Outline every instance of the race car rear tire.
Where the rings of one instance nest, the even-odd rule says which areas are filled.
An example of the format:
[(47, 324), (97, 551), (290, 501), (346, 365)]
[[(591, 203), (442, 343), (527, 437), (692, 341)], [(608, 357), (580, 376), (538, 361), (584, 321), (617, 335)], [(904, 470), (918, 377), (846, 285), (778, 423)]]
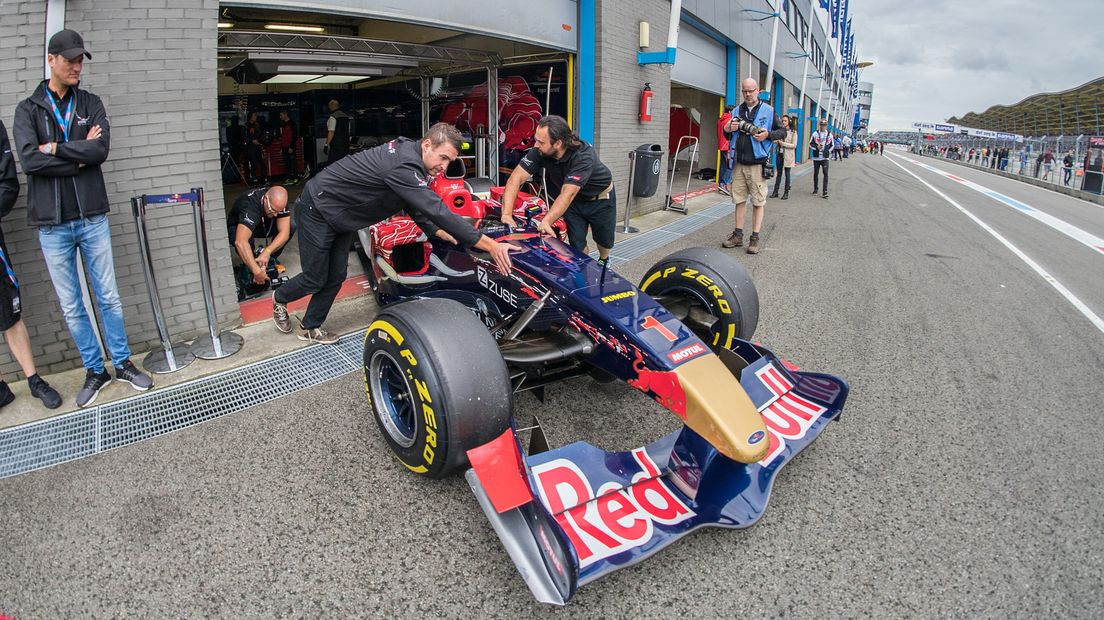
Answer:
[(686, 300), (717, 318), (711, 337), (699, 333), (714, 349), (732, 347), (734, 337), (747, 340), (752, 337), (757, 326), (759, 306), (758, 295), (750, 276), (740, 263), (730, 255), (712, 248), (689, 248), (673, 253), (656, 263), (641, 280), (640, 290), (654, 297), (661, 297), (671, 300)]
[(482, 323), (462, 304), (448, 299), (414, 299), (387, 306), (367, 328), (363, 357), (365, 389), (373, 416), (386, 442), (402, 463), (412, 471), (434, 478), (443, 477), (468, 464), (466, 451), (494, 439), (509, 427), (512, 407), (512, 390), (505, 363), (493, 338)]

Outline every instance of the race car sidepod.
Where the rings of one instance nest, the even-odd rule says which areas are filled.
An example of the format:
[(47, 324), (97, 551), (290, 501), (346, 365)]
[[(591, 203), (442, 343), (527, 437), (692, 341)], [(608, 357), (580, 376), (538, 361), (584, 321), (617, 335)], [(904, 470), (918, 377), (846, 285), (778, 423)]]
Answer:
[(608, 453), (582, 441), (537, 454), (525, 455), (514, 427), (499, 437), (467, 452), (472, 466), (465, 477), (506, 550), (538, 601), (564, 606), (579, 586), (647, 558), (698, 527), (748, 528), (760, 519), (766, 507), (775, 476), (794, 456), (812, 442), (831, 421), (838, 418), (848, 394), (848, 383), (836, 376), (795, 370), (766, 348), (738, 339), (730, 349), (749, 364), (740, 372), (740, 383), (755, 405), (768, 430), (757, 440), (769, 442), (765, 458), (747, 465), (729, 459), (687, 426), (646, 446), (626, 452)]

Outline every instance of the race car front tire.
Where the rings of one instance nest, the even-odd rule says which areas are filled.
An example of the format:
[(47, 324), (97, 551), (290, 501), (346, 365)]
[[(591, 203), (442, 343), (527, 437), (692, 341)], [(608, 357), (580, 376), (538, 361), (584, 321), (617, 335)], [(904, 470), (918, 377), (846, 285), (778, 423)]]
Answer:
[(363, 356), (365, 386), (370, 408), (386, 442), (402, 463), (411, 471), (434, 478), (443, 477), (468, 464), (466, 451), (494, 439), (509, 427), (512, 408), (512, 391), (506, 367), (495, 341), (486, 328), (464, 305), (448, 299), (414, 299), (387, 306), (367, 328)]
[[(757, 326), (759, 305), (757, 292), (749, 274), (735, 258), (721, 251), (710, 248), (688, 248), (671, 254), (653, 265), (641, 280), (640, 289), (649, 295), (666, 301), (676, 315), (681, 314), (673, 307), (681, 301), (683, 315), (688, 306), (707, 313), (716, 319), (709, 333), (698, 334), (715, 350), (731, 348), (734, 337), (749, 341)], [(693, 321), (683, 320), (689, 324)]]

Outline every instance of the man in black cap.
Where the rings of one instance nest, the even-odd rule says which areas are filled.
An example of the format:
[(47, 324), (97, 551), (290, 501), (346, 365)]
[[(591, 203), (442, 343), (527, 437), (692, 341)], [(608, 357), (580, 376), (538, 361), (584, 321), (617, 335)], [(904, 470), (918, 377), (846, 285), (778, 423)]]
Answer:
[(38, 229), (40, 243), (65, 319), (88, 374), (76, 400), (79, 407), (91, 405), (102, 388), (113, 379), (105, 369), (103, 355), (82, 298), (76, 259), (78, 252), (90, 275), (90, 283), (102, 319), (105, 345), (115, 367), (115, 377), (142, 392), (152, 387), (152, 380), (132, 364), (115, 274), (108, 215), (109, 202), (101, 166), (109, 154), (110, 128), (105, 108), (97, 96), (78, 87), (85, 58), (91, 58), (79, 33), (64, 29), (51, 37), (48, 46), (49, 79), (42, 82), (32, 95), (17, 105), (13, 133), (28, 184), (27, 224)]

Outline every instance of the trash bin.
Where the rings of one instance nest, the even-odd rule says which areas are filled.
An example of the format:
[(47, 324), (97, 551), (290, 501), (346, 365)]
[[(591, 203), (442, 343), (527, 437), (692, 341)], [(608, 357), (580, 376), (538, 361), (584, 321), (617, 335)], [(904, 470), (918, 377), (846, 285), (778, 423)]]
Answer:
[(661, 144), (644, 144), (637, 147), (634, 152), (635, 158), (635, 169), (632, 181), (633, 188), (632, 195), (636, 197), (650, 197), (656, 194), (660, 178), (661, 166), (661, 159), (664, 153)]

